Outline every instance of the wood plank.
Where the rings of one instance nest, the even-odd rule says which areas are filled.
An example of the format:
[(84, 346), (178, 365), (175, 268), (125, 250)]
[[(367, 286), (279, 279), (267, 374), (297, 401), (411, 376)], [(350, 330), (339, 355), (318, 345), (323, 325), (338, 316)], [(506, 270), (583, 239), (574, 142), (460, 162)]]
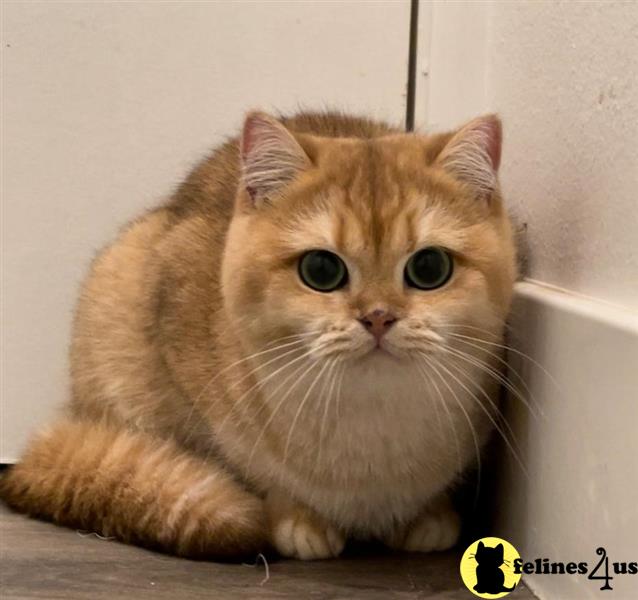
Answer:
[[(389, 553), (373, 546), (350, 548), (345, 557), (335, 560), (308, 562), (285, 560), (269, 560), (269, 578), (261, 561), (256, 565), (226, 564), (185, 560), (106, 540), (18, 515), (0, 505), (0, 596), (5, 600), (61, 599), (70, 600), (132, 599), (141, 600), (217, 599), (256, 598), (327, 599), (364, 598), (372, 600), (398, 600), (412, 598), (435, 600), (467, 599), (470, 595), (461, 582), (458, 572), (458, 554), (454, 552), (425, 555)], [(516, 600), (531, 600), (533, 595), (522, 587), (509, 597)]]

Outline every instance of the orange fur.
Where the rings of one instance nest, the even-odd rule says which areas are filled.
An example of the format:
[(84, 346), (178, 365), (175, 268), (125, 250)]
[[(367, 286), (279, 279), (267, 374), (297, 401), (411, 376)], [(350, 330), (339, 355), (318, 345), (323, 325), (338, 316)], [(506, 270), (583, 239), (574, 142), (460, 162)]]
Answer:
[[(187, 556), (228, 558), (259, 550), (270, 542), (283, 554), (307, 558), (337, 555), (348, 535), (380, 538), (422, 551), (450, 546), (459, 532), (444, 495), (489, 434), (496, 411), (495, 382), (470, 363), (462, 363), (449, 353), (462, 352), (498, 371), (494, 350), (479, 343), (501, 339), (516, 274), (511, 230), (496, 182), (501, 125), (492, 117), (470, 123), (461, 131), (433, 136), (406, 135), (383, 124), (345, 116), (303, 114), (280, 122), (256, 112), (247, 118), (242, 145), (235, 139), (218, 149), (195, 169), (168, 203), (134, 222), (95, 260), (78, 302), (71, 351), (72, 395), (67, 419), (34, 441), (23, 458), (0, 482), (1, 497), (20, 511)], [(450, 283), (429, 293), (404, 287), (402, 269), (409, 255), (425, 245), (444, 246), (454, 255), (455, 271)], [(297, 274), (297, 261), (306, 250), (321, 248), (340, 254), (351, 274), (347, 288), (327, 295), (305, 287)], [(371, 338), (357, 320), (379, 307), (397, 316), (384, 353), (370, 351)], [(454, 332), (472, 332), (477, 347), (470, 349)], [(486, 394), (482, 410), (468, 386), (478, 386)]]
[(159, 440), (142, 433), (114, 429), (105, 425), (74, 420), (60, 423), (34, 440), (20, 463), (13, 468), (3, 485), (3, 495), (8, 502), (36, 516), (47, 518), (71, 527), (96, 531), (104, 535), (186, 556), (231, 559), (249, 555), (260, 550), (266, 538), (263, 508), (259, 500), (242, 489), (219, 465), (201, 460), (184, 452), (172, 442)]

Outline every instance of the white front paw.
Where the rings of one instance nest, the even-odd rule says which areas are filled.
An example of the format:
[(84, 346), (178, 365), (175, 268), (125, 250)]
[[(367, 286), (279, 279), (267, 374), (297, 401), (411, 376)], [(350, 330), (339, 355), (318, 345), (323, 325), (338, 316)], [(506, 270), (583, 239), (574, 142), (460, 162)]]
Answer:
[(457, 542), (460, 532), (460, 519), (457, 513), (451, 509), (435, 511), (426, 510), (410, 527), (402, 545), (402, 550), (417, 552), (425, 552), (446, 550), (452, 547)]
[(337, 557), (343, 550), (345, 543), (343, 535), (336, 529), (329, 525), (322, 525), (303, 516), (297, 515), (284, 517), (273, 526), (272, 533), (272, 542), (279, 553), (283, 556), (306, 560), (323, 559)]

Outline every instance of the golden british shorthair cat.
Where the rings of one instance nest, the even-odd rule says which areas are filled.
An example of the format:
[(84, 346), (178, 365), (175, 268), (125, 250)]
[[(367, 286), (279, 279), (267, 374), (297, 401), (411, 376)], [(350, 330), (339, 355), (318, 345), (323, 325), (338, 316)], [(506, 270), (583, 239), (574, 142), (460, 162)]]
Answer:
[(2, 478), (0, 495), (15, 509), (62, 524), (189, 557), (235, 559), (273, 546), (283, 556), (311, 559), (339, 556), (348, 538), (376, 538), (395, 548), (424, 552), (452, 547), (459, 533), (459, 520), (446, 494), (472, 462), (495, 424), (497, 380), (487, 370), (499, 371), (499, 346), (517, 272), (512, 234), (497, 182), (501, 148), (501, 122), (493, 115), (477, 118), (454, 132), (434, 135), (405, 134), (382, 123), (338, 114), (303, 114), (279, 120), (257, 111), (247, 115), (241, 135), (216, 150), (191, 173), (167, 204), (136, 219), (95, 259), (77, 305), (71, 351), (72, 396), (65, 417), (35, 438), (20, 461)]

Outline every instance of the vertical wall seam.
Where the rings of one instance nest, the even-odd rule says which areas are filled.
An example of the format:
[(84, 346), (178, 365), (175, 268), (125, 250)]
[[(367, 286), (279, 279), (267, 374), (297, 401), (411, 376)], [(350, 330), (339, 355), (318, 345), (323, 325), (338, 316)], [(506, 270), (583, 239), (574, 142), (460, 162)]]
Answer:
[(416, 73), (418, 38), (418, 22), (419, 0), (411, 0), (410, 11), (409, 34), (408, 66), (407, 87), (406, 117), (405, 126), (406, 131), (413, 131), (415, 122)]

